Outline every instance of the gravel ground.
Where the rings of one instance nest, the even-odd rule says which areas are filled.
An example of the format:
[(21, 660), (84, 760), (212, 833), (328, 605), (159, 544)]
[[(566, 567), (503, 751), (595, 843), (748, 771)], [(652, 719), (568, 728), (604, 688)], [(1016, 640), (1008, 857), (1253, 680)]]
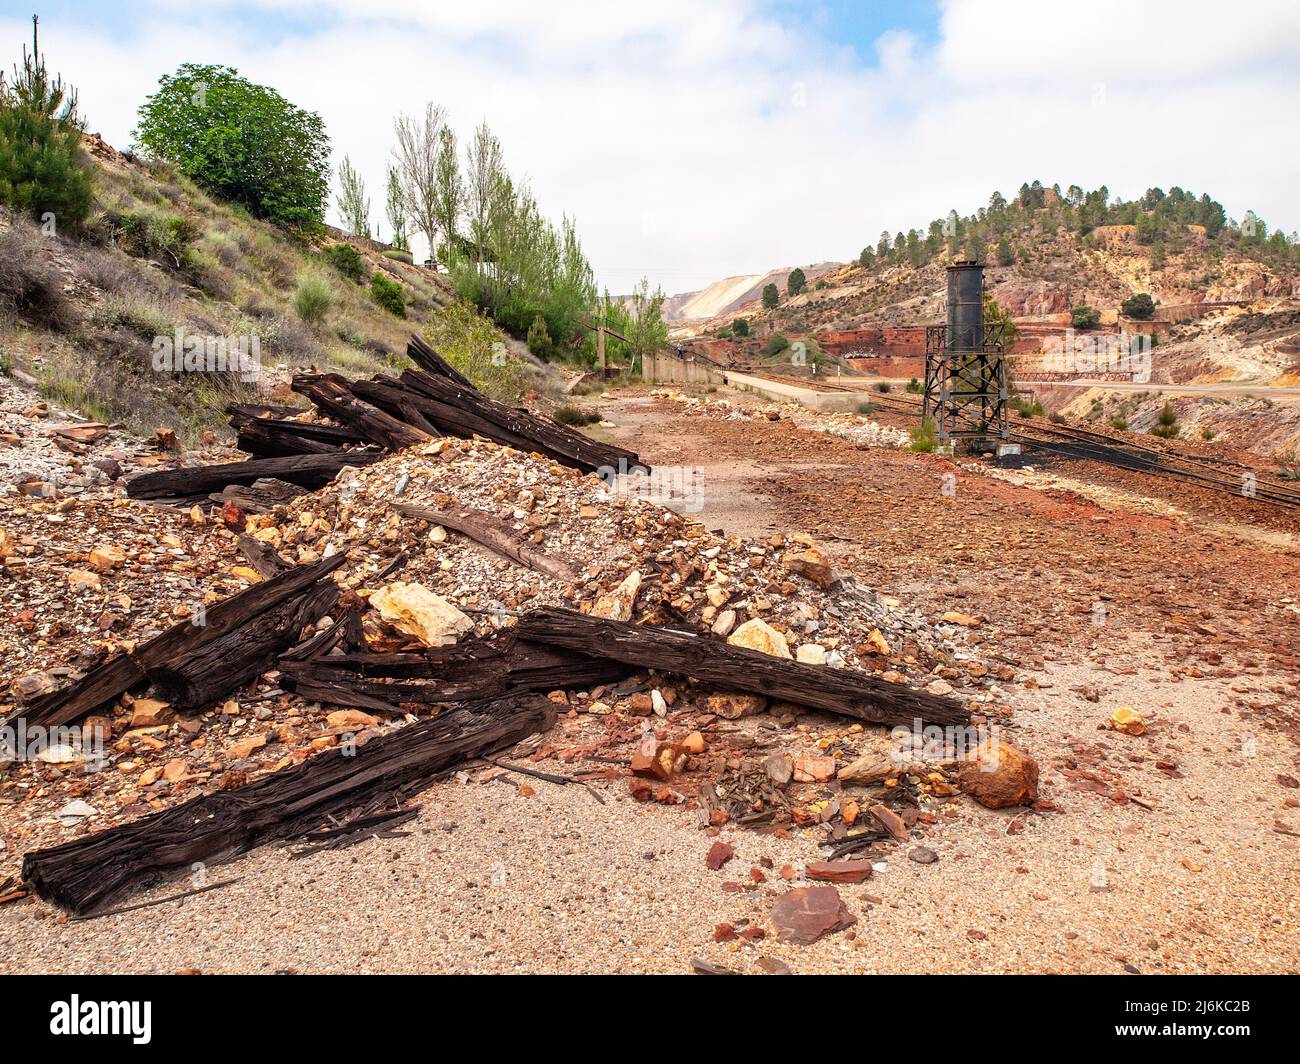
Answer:
[[(726, 828), (721, 835), (737, 854), (719, 873), (706, 870), (705, 855), (713, 840), (680, 811), (635, 803), (615, 786), (602, 806), (580, 788), (535, 783), (531, 798), (500, 782), (441, 784), (425, 793), (410, 837), (364, 842), (351, 849), (291, 861), (285, 848), (268, 848), (208, 872), (211, 882), (238, 875), (239, 883), (182, 902), (74, 923), (31, 900), (0, 909), (0, 966), (5, 972), (272, 972), (685, 972), (692, 956), (754, 974), (760, 957), (780, 958), (796, 973), (1009, 972), (1286, 972), (1300, 968), (1297, 838), (1274, 831), (1277, 820), (1300, 826), (1292, 795), (1275, 778), (1291, 769), (1288, 750), (1257, 737), (1222, 711), (1231, 696), (1221, 681), (1170, 683), (1152, 670), (1123, 678), (1124, 697), (1145, 708), (1151, 731), (1140, 738), (1096, 729), (1107, 709), (1068, 692), (1069, 683), (1097, 678), (1095, 670), (1060, 669), (1014, 738), (1041, 761), (1044, 793), (1061, 811), (1041, 814), (989, 812), (964, 799), (923, 840), (941, 855), (937, 865), (916, 865), (899, 849), (871, 880), (838, 889), (859, 923), (805, 948), (777, 942), (766, 914), (786, 885), (775, 872), (751, 890), (748, 872), (766, 857), (778, 868), (822, 857), (808, 832), (786, 839)], [(1075, 789), (1059, 773), (1071, 740), (1098, 748), (1129, 794), (1141, 794), (1154, 810)], [(725, 920), (741, 930), (747, 920), (769, 932), (759, 943), (714, 943), (712, 928)], [(1154, 768), (1156, 757), (1176, 760), (1180, 779)], [(165, 896), (189, 884), (172, 883), (132, 901)], [(724, 891), (726, 881), (746, 884), (742, 892)]]

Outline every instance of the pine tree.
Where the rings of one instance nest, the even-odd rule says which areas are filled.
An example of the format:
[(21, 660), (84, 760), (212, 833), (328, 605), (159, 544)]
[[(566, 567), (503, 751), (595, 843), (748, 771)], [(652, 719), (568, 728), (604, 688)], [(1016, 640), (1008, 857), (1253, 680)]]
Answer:
[(0, 202), (42, 221), (52, 220), (59, 226), (74, 230), (83, 223), (91, 208), (91, 178), (81, 145), (83, 123), (77, 112), (77, 94), (56, 75), (52, 80), (38, 51), (28, 52), (24, 49), (22, 67), (15, 67), (11, 84), (0, 75)]

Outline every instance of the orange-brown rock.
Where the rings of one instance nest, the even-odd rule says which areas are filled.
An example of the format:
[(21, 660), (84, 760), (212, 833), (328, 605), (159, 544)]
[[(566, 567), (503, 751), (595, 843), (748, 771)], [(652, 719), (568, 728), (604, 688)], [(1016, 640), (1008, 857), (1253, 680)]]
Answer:
[(1035, 761), (1025, 752), (1007, 742), (995, 739), (982, 742), (971, 758), (962, 763), (958, 772), (958, 780), (961, 790), (988, 808), (1000, 808), (1031, 803), (1037, 799), (1039, 770)]

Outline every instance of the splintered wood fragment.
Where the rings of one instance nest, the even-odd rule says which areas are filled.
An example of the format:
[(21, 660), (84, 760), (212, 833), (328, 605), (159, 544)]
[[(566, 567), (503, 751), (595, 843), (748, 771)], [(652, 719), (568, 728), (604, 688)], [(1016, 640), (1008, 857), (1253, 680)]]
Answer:
[(693, 634), (592, 617), (568, 610), (548, 607), (527, 612), (514, 629), (519, 639), (546, 645), (563, 647), (641, 667), (692, 677), (723, 689), (759, 694), (801, 705), (888, 726), (956, 725), (969, 722), (969, 711), (956, 699), (920, 691), (850, 669), (808, 664), (776, 657)]
[(578, 567), (567, 559), (539, 550), (516, 533), (507, 523), (484, 511), (462, 505), (450, 510), (438, 510), (401, 503), (390, 503), (391, 508), (404, 515), (439, 525), (466, 536), (514, 563), (565, 582), (575, 582), (579, 575)]
[(353, 813), (364, 815), (397, 805), (429, 786), (444, 771), (464, 761), (502, 750), (554, 724), (556, 707), (541, 695), (529, 695), (464, 705), (435, 717), (375, 738), (360, 747), (327, 750), (296, 766), (275, 772), (242, 787), (196, 797), (151, 815), (58, 846), (25, 853), (21, 875), (40, 897), (79, 915), (94, 911), (125, 892), (164, 877), (187, 872), (194, 862), (208, 862), (248, 851), (273, 840), (298, 838)]
[(259, 575), (264, 579), (270, 579), (293, 567), (286, 562), (271, 545), (245, 534), (238, 537), (237, 548)]
[(408, 341), (407, 356), (423, 370), (436, 376), (445, 376), (457, 383), (472, 388), (472, 383), (418, 335), (412, 334)]

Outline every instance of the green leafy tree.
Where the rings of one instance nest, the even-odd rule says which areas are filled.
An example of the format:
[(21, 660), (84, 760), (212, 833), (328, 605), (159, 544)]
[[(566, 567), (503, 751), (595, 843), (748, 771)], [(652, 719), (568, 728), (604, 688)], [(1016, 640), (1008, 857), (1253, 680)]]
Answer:
[(370, 201), (366, 193), (364, 182), (360, 175), (352, 165), (349, 157), (345, 155), (339, 171), (340, 191), (336, 201), (340, 217), (346, 229), (350, 234), (368, 239), (372, 236), (369, 222), (370, 210)]
[(806, 276), (804, 272), (801, 268), (797, 267), (788, 274), (787, 283), (787, 291), (790, 296), (795, 296), (801, 293), (806, 287)]
[(998, 265), (1004, 267), (1011, 266), (1014, 261), (1014, 252), (1008, 239), (1004, 237), (998, 241), (996, 255)]
[(775, 283), (769, 283), (762, 289), (762, 303), (765, 308), (769, 309), (773, 309), (778, 306), (780, 299), (779, 292)]
[(253, 214), (283, 226), (307, 231), (322, 224), (329, 185), (329, 140), (320, 116), (292, 105), (274, 89), (242, 79), (235, 69), (218, 65), (183, 64), (174, 75), (163, 75), (157, 91), (142, 104), (133, 136), (140, 149), (150, 157), (170, 161), (202, 187), (220, 197), (247, 207)]
[[(435, 159), (433, 204), (435, 221), (446, 245), (452, 245), (458, 238), (461, 218), (464, 207), (464, 186), (459, 168), (457, 140), (453, 129), (445, 124), (439, 131), (437, 152)], [(441, 257), (446, 260), (447, 254)]]
[(735, 337), (748, 337), (750, 333), (749, 320), (744, 318), (737, 318), (732, 322), (731, 331)]
[(1149, 320), (1155, 313), (1155, 302), (1149, 293), (1139, 293), (1124, 300), (1121, 306), (1122, 313), (1127, 317), (1142, 320)]
[(1088, 306), (1076, 306), (1071, 309), (1071, 323), (1075, 329), (1086, 330), (1096, 327), (1100, 321), (1100, 312), (1095, 308)]
[(51, 215), (55, 224), (74, 231), (83, 223), (91, 207), (91, 174), (81, 147), (82, 122), (78, 114), (76, 93), (56, 75), (52, 80), (39, 53), (24, 52), (22, 67), (15, 67), (11, 82), (0, 75), (0, 202), (42, 221)]

